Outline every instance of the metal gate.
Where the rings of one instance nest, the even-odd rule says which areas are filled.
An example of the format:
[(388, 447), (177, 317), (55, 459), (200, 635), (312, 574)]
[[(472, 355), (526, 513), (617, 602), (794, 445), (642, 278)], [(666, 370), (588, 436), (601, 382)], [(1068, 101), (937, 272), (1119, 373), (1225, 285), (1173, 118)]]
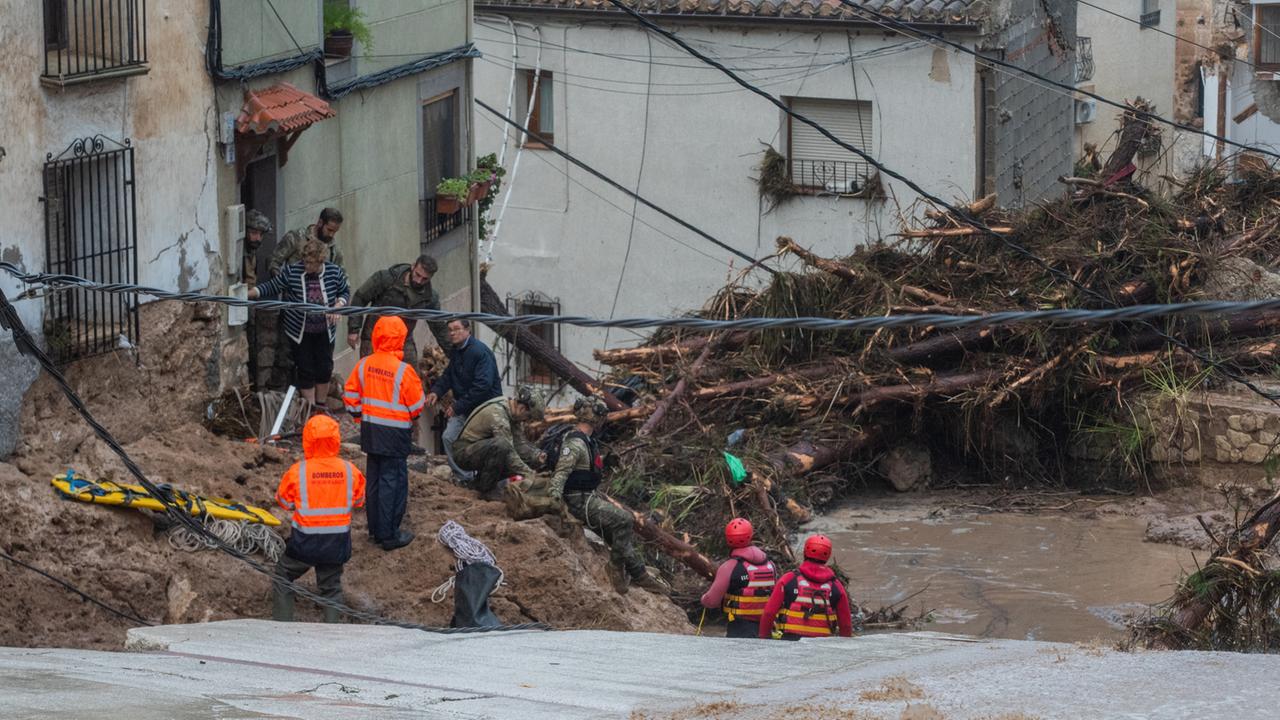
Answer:
[[(47, 154), (43, 177), (47, 273), (73, 275), (104, 283), (135, 283), (138, 272), (134, 155), (129, 139), (121, 143), (98, 135), (73, 141), (60, 155)], [(55, 290), (46, 298), (44, 335), (51, 356), (60, 363), (104, 353), (139, 342), (139, 322), (136, 296), (72, 289)]]

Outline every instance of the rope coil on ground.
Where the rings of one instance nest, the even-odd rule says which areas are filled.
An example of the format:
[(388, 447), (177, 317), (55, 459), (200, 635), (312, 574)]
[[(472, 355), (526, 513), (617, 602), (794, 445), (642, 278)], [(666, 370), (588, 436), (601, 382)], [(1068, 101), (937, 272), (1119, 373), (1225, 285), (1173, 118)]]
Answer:
[[(485, 544), (469, 535), (461, 525), (452, 520), (448, 520), (441, 527), (437, 535), (437, 541), (451, 550), (456, 557), (455, 572), (460, 571), (471, 563), (485, 563), (497, 568), (499, 572), (499, 577), (494, 589), (503, 585), (505, 575), (499, 566), (493, 553)], [(442, 583), (433, 590), (431, 597), (433, 603), (442, 603), (455, 585), (455, 575), (451, 575)]]
[(259, 552), (272, 562), (277, 562), (284, 549), (284, 540), (269, 527), (262, 524), (207, 517), (203, 518), (203, 527), (207, 534), (198, 533), (186, 525), (175, 525), (170, 527), (167, 534), (169, 543), (175, 549), (187, 552), (197, 552), (202, 550), (219, 549), (217, 540), (245, 555), (251, 555)]

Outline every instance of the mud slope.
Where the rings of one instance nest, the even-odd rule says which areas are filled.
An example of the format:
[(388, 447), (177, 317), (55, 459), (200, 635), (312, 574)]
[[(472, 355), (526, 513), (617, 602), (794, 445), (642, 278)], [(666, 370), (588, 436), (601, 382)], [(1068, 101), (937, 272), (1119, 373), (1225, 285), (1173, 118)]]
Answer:
[[(269, 618), (270, 582), (234, 559), (215, 552), (176, 551), (142, 512), (58, 500), (48, 479), (69, 467), (95, 478), (128, 479), (120, 461), (88, 429), (46, 376), (27, 392), (19, 451), (0, 466), (0, 479), (10, 506), (0, 526), (0, 545), (6, 552), (68, 580), (106, 602), (156, 622), (178, 623), (242, 617)], [(344, 580), (352, 606), (399, 619), (433, 625), (447, 625), (452, 613), (451, 597), (438, 604), (431, 601), (432, 590), (452, 574), (453, 555), (433, 538), (445, 520), (456, 520), (495, 552), (506, 581), (493, 597), (493, 608), (504, 622), (544, 621), (557, 627), (692, 632), (683, 612), (669, 601), (635, 588), (623, 597), (613, 591), (606, 576), (607, 553), (577, 529), (563, 537), (541, 520), (511, 522), (501, 504), (480, 501), (470, 492), (426, 474), (411, 472), (408, 525), (419, 537), (411, 546), (388, 554), (367, 542), (363, 512), (356, 514), (354, 552)], [(68, 369), (68, 378), (96, 415), (122, 442), (152, 480), (269, 507), (279, 476), (294, 458), (289, 452), (259, 447), (212, 434), (199, 424), (210, 395), (204, 380), (216, 347), (211, 338), (218, 326), (187, 307), (159, 303), (143, 306), (144, 341), (139, 362), (122, 352), (81, 362)], [(128, 624), (56, 585), (12, 564), (0, 562), (0, 645), (120, 648)], [(363, 458), (353, 445), (344, 445), (344, 455), (363, 467)], [(299, 619), (317, 619), (319, 613), (302, 601)]]

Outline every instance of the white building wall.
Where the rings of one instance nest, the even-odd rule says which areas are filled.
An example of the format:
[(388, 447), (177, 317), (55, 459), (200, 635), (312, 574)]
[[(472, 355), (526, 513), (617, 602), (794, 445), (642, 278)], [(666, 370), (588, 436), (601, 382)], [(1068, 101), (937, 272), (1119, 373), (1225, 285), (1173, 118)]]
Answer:
[[(772, 255), (777, 235), (787, 235), (822, 255), (841, 256), (866, 242), (896, 232), (900, 215), (923, 212), (912, 191), (889, 180), (887, 201), (829, 197), (797, 197), (767, 213), (754, 180), (765, 143), (786, 152), (785, 114), (677, 49), (628, 26), (541, 24), (542, 67), (553, 74), (556, 145), (748, 256)], [(748, 263), (647, 208), (635, 206), (634, 201), (547, 150), (524, 150), (492, 258), (491, 283), (502, 294), (520, 295), (535, 290), (560, 299), (563, 313), (604, 317), (676, 314), (696, 309)], [(741, 29), (684, 25), (680, 36), (717, 55), (775, 96), (871, 100), (874, 114), (870, 154), (944, 199), (972, 198), (976, 179), (975, 67), (972, 56), (910, 44), (902, 38), (797, 28)], [(475, 64), (476, 97), (501, 110), (507, 107), (514, 44), (503, 19), (478, 17), (475, 38), (485, 57)], [(570, 359), (593, 369), (592, 349), (634, 344), (641, 336), (634, 332), (565, 328), (561, 348)], [(500, 120), (476, 107), (477, 154), (498, 152), (505, 140)], [(539, 36), (520, 26), (517, 65), (534, 67)], [(508, 133), (506, 167), (512, 167), (514, 133)], [(879, 57), (861, 57), (873, 49), (887, 53)]]
[[(206, 2), (148, 3), (147, 48), (151, 71), (135, 77), (96, 80), (58, 90), (42, 87), (43, 44), (41, 3), (24, 0), (0, 0), (0, 102), (4, 115), (3, 156), (0, 160), (0, 257), (33, 272), (45, 270), (45, 231), (42, 174), (47, 152), (58, 155), (75, 140), (101, 134), (117, 141), (131, 139), (135, 152), (139, 283), (174, 290), (198, 290), (206, 287), (219, 247), (214, 177), (213, 104), (211, 85), (204, 68), (203, 42), (208, 13)], [(16, 407), (34, 375), (29, 363), (14, 359), (12, 339), (0, 335), (0, 449), (0, 457), (10, 451), (17, 434)], [(16, 301), (19, 314), (30, 331), (40, 335), (44, 310), (41, 298)], [(0, 286), (11, 299), (23, 289), (1, 272)], [(141, 342), (145, 353), (146, 331), (143, 327)]]
[[(1121, 19), (1089, 5), (1079, 4), (1077, 8), (1077, 34), (1091, 38), (1094, 67), (1093, 79), (1081, 85), (1101, 96), (1120, 102), (1140, 96), (1155, 103), (1155, 114), (1168, 118), (1174, 117), (1177, 34), (1177, 0), (1159, 0), (1160, 18), (1158, 25), (1144, 27), (1138, 24), (1143, 4), (1141, 0), (1112, 1), (1093, 3), (1131, 20)], [(1137, 158), (1139, 169), (1159, 174), (1183, 172), (1194, 159), (1194, 150), (1198, 145), (1198, 136), (1161, 124), (1164, 143), (1160, 153)], [(1096, 119), (1090, 123), (1077, 125), (1077, 153), (1088, 142), (1101, 149), (1103, 161), (1117, 143), (1122, 109), (1098, 102)]]

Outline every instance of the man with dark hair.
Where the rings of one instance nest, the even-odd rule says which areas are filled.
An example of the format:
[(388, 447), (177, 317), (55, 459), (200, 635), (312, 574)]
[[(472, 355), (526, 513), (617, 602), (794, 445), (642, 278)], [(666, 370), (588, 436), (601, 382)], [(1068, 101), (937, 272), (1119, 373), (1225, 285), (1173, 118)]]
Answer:
[(427, 405), (432, 406), (446, 393), (452, 392), (453, 402), (445, 411), (448, 421), (442, 437), (446, 453), (457, 482), (466, 484), (472, 476), (455, 462), (453, 444), (458, 439), (469, 416), (478, 406), (502, 395), (502, 386), (493, 352), (483, 343), (471, 335), (471, 322), (465, 319), (451, 320), (447, 325), (450, 352), (448, 365), (443, 375), (433, 383), (427, 396)]
[[(433, 256), (423, 254), (412, 265), (401, 263), (375, 273), (358, 288), (353, 297), (353, 305), (369, 307), (374, 306), (437, 310), (441, 308), (439, 294), (433, 289), (431, 281), (439, 267)], [(352, 349), (358, 349), (361, 358), (373, 352), (371, 340), (372, 329), (378, 318), (371, 316), (349, 316), (347, 342)], [(413, 335), (417, 320), (403, 317), (408, 330), (403, 351), (403, 362), (417, 366), (418, 350)], [(441, 349), (446, 351), (451, 347), (444, 322), (428, 322), (429, 327)]]
[(317, 223), (290, 231), (282, 237), (271, 257), (269, 269), (273, 276), (279, 273), (281, 268), (291, 263), (301, 260), (301, 250), (307, 239), (318, 239), (328, 247), (329, 253), (327, 261), (342, 267), (343, 263), (342, 255), (335, 242), (336, 236), (344, 220), (342, 213), (336, 208), (326, 207), (321, 212)]

